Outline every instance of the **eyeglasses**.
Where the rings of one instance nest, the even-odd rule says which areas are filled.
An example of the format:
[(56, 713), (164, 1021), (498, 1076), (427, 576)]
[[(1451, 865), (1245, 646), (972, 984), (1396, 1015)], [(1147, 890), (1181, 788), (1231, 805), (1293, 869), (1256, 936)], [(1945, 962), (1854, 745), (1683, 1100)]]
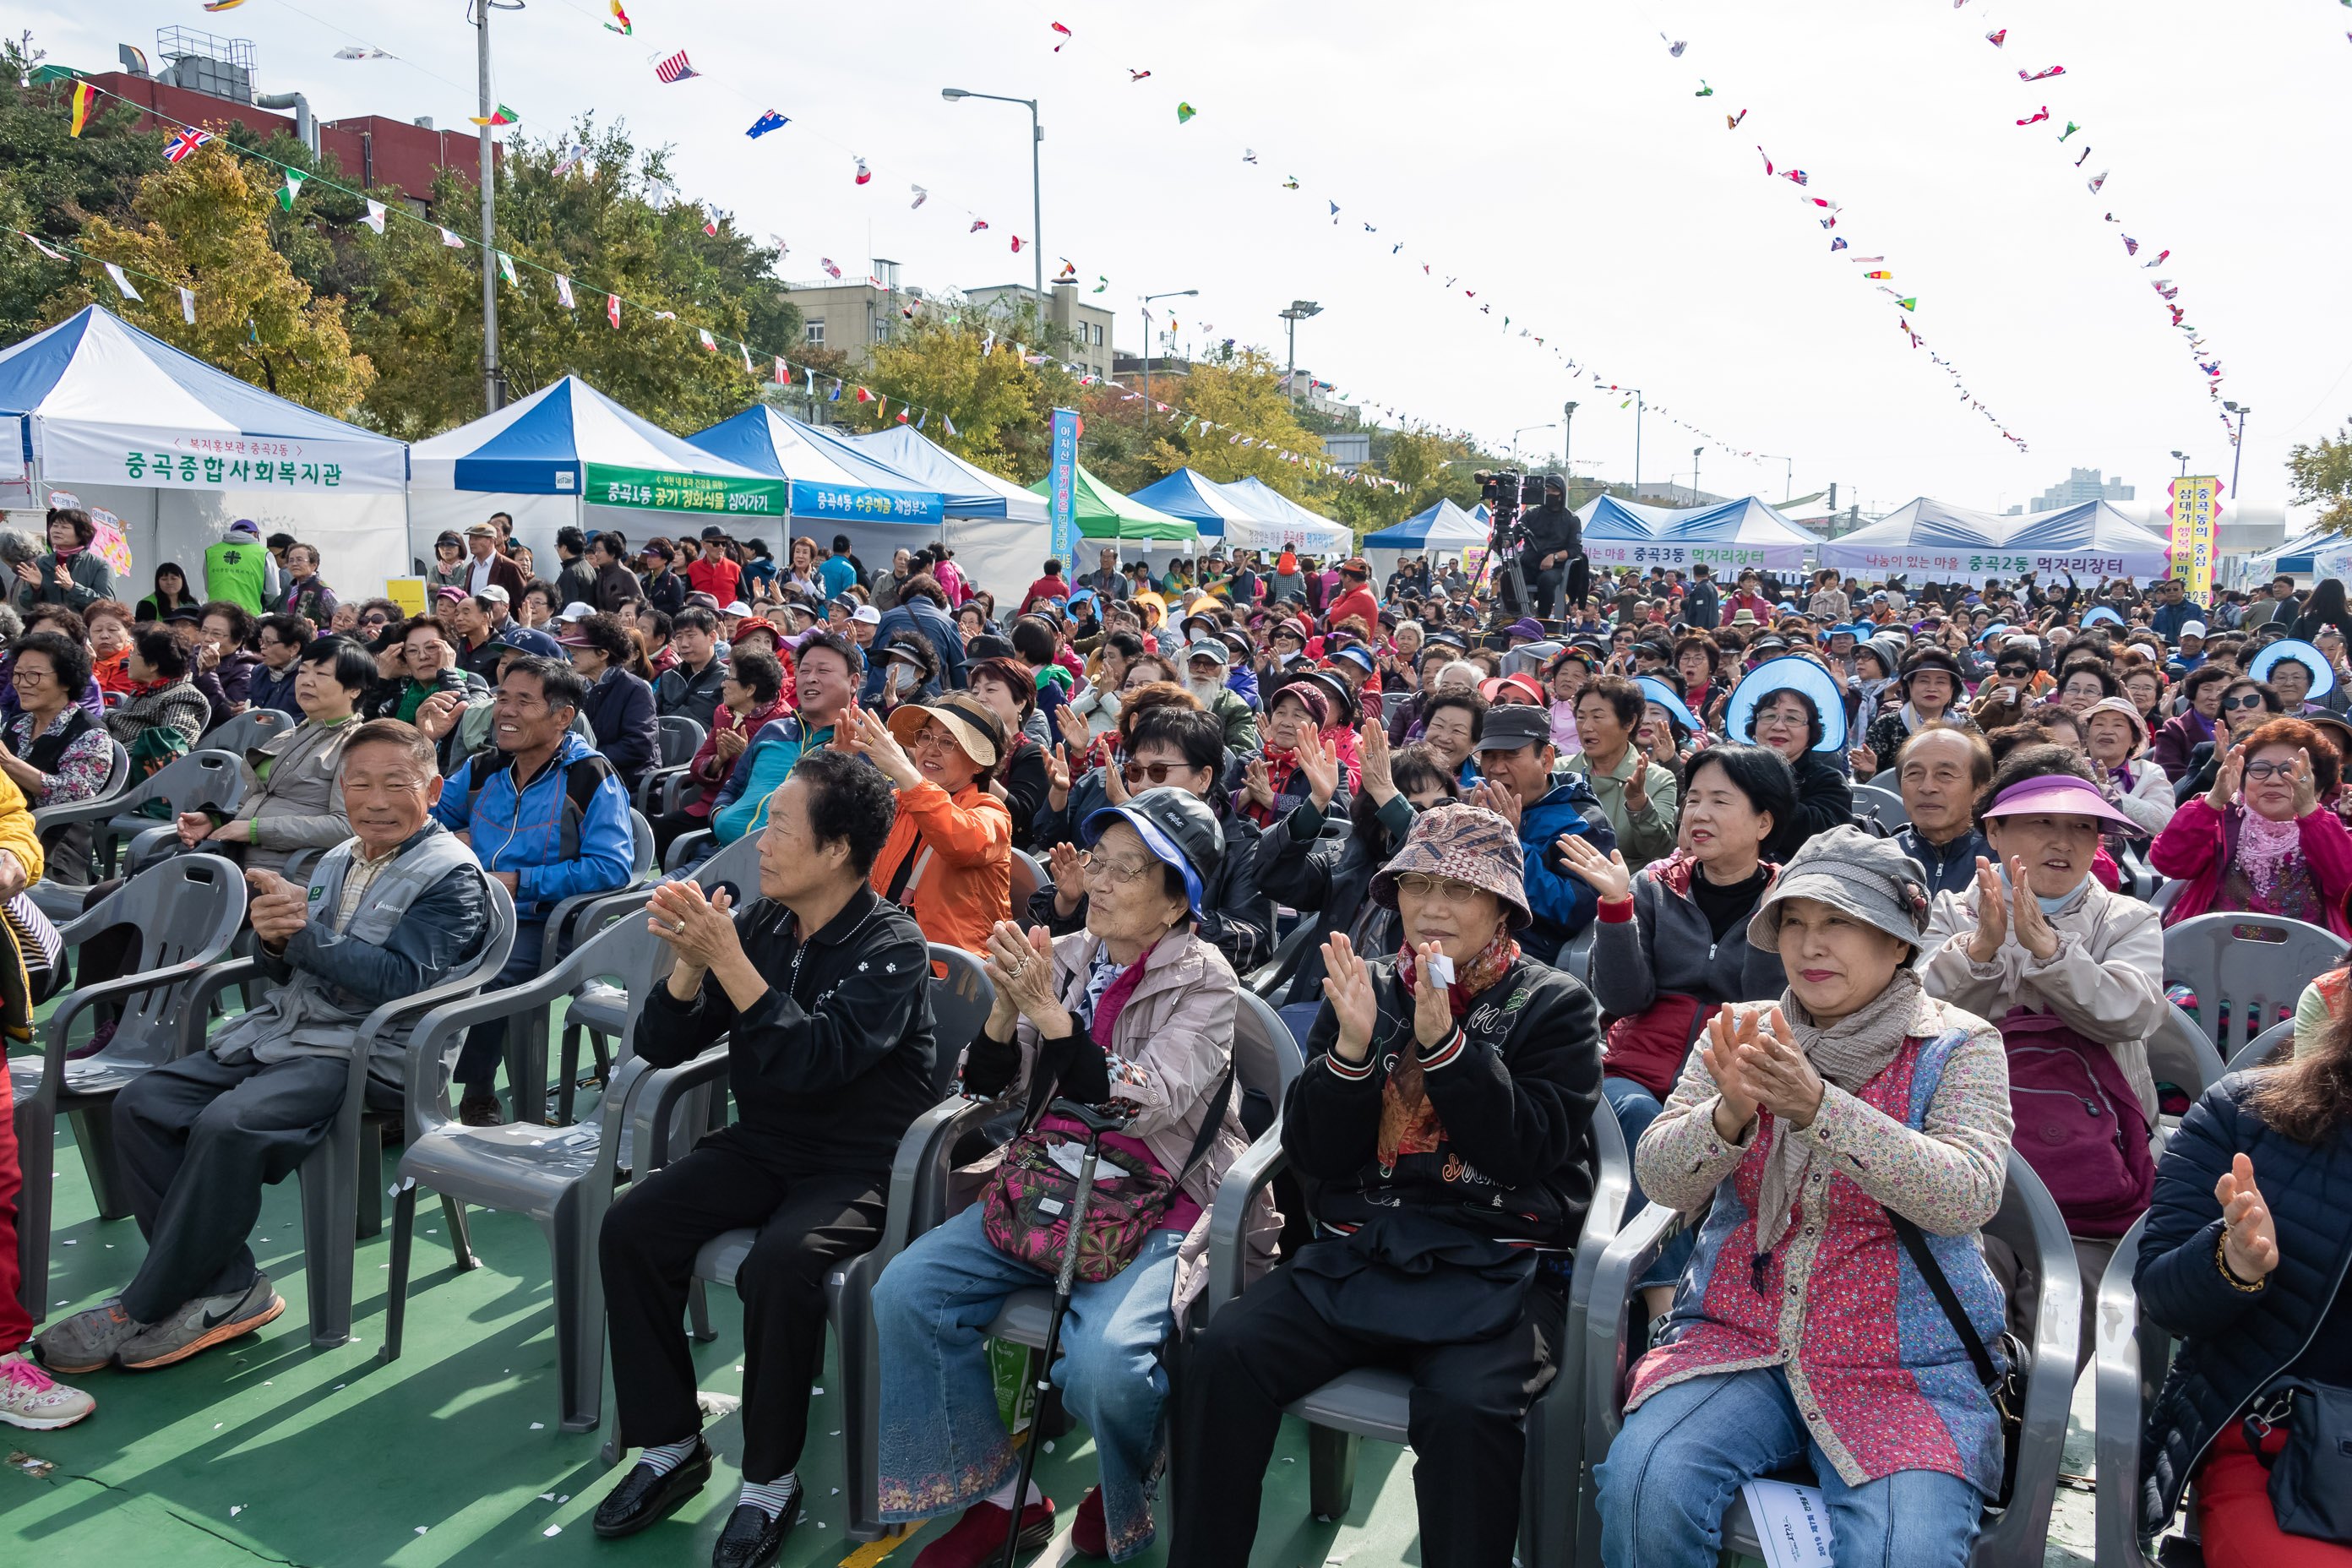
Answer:
[(1090, 850), (1080, 855), (1080, 866), (1084, 879), (1094, 883), (1123, 887), (1145, 876), (1157, 862), (1150, 861), (1140, 862), (1122, 861), (1096, 858)]
[(2245, 764), (2243, 772), (2247, 781), (2261, 782), (2274, 778), (2292, 779), (2296, 764), (2290, 761), (2273, 762), (2253, 761)]
[(1439, 896), (1450, 903), (1459, 904), (1470, 901), (1481, 889), (1470, 884), (1451, 879), (1422, 873), (1406, 873), (1396, 876), (1395, 884), (1400, 892), (1420, 900)]
[(2026, 678), (2032, 673), (2031, 667), (2023, 665), (2005, 665), (1997, 668), (1997, 674), (2002, 678)]
[(2221, 700), (2221, 706), (2223, 710), (2248, 710), (2263, 707), (2265, 701), (2260, 693), (2249, 693), (2240, 697), (2224, 696)]
[(1198, 770), (1189, 763), (1143, 763), (1130, 761), (1124, 764), (1123, 773), (1126, 782), (1131, 785), (1147, 780), (1154, 785), (1166, 784), (1171, 777), (1184, 775)]

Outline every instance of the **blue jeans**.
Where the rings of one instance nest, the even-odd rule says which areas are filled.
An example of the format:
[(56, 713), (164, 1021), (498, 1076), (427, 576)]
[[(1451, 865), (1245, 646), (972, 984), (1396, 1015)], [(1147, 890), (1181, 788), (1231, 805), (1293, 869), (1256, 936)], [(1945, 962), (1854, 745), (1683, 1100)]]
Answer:
[(1775, 1367), (1697, 1376), (1657, 1392), (1630, 1416), (1597, 1470), (1603, 1568), (1715, 1568), (1721, 1547), (1721, 1517), (1742, 1483), (1808, 1460), (1822, 1493), (1837, 1568), (1965, 1568), (1977, 1533), (1984, 1499), (1972, 1484), (1956, 1476), (1928, 1470), (1902, 1470), (1856, 1487), (1843, 1482), (1798, 1414), (1785, 1373)]
[[(1643, 1085), (1625, 1078), (1603, 1077), (1602, 1093), (1617, 1118), (1630, 1154), (1637, 1149), (1641, 1138), (1663, 1110), (1661, 1102)], [(1696, 1231), (1687, 1226), (1666, 1244), (1657, 1260), (1636, 1283), (1640, 1288), (1676, 1285), (1695, 1248)], [(1637, 1182), (1623, 1217), (1628, 1222), (1649, 1205)]]
[[(492, 1092), (502, 1058), (508, 1025), (503, 1016), (469, 1026), (452, 1080), (464, 1090), (486, 1095)], [(540, 973), (546, 931), (545, 920), (519, 921), (514, 943), (507, 962), (486, 989), (493, 991), (509, 988), (536, 978)], [(516, 1118), (537, 1120), (542, 1111), (529, 1101), (544, 1091), (544, 1086), (511, 1085)]]
[[(1052, 1277), (995, 1248), (983, 1235), (982, 1208), (976, 1205), (916, 1240), (890, 1263), (875, 1287), (872, 1304), (881, 1368), (878, 1491), (881, 1520), (893, 1523), (924, 1520), (965, 1508), (1002, 1487), (1014, 1473), (1016, 1455), (1002, 1420), (984, 1349), (985, 1331), (1012, 1290), (1024, 1287), (1052, 1287)], [(1169, 1384), (1159, 1353), (1173, 1330), (1172, 1297), (1181, 1231), (1152, 1231), (1133, 1263), (1108, 1281), (1076, 1284), (1052, 1377), (1071, 1413), (1090, 1430), (1097, 1451), (1108, 1539), (1114, 1562), (1146, 1549), (1154, 1538), (1150, 1502), (1161, 1461), (1160, 1416)]]

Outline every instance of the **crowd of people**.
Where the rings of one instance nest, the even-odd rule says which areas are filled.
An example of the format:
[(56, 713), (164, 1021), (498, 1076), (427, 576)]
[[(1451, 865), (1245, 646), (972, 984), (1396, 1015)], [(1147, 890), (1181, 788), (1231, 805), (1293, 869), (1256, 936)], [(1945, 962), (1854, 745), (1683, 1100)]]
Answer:
[[(2304, 921), (2352, 940), (2352, 670), (2341, 582), (2191, 601), (2180, 580), (1927, 584), (1592, 568), (1553, 496), (1520, 563), (1539, 603), (1507, 606), (1456, 563), (1227, 551), (1172, 561), (1055, 561), (1002, 601), (934, 543), (871, 566), (835, 541), (560, 532), (541, 564), (500, 514), (436, 542), (424, 614), (332, 591), (317, 548), (239, 523), (190, 572), (160, 565), (150, 597), (124, 605), (79, 511), (52, 512), (44, 552), (19, 566), (0, 709), (0, 890), (93, 880), (88, 845), (9, 834), (32, 808), (95, 798), (121, 747), (142, 776), (257, 708), (289, 719), (246, 752), (242, 805), (180, 817), (173, 853), (224, 853), (244, 868), (264, 994), (192, 1056), (123, 1089), (114, 1121), (145, 1257), (119, 1297), (32, 1332), (0, 1280), (0, 1420), (64, 1426), (96, 1402), (50, 1375), (161, 1367), (261, 1328), (284, 1309), (247, 1246), (261, 1195), (325, 1135), (354, 1020), (454, 971), (480, 947), (491, 879), (512, 898), (520, 932), (495, 987), (538, 973), (558, 901), (628, 885), (641, 847), (685, 868), (747, 835), (759, 844), (756, 892), (660, 879), (647, 924), (674, 954), (630, 1045), (656, 1066), (725, 1049), (736, 1120), (620, 1194), (600, 1238), (620, 1426), (636, 1453), (594, 1519), (608, 1538), (654, 1526), (713, 1474), (682, 1318), (698, 1247), (745, 1225), (742, 1489), (716, 1551), (722, 1568), (771, 1563), (796, 1521), (829, 1269), (879, 1240), (893, 1159), (941, 1070), (926, 942), (971, 952), (994, 991), (956, 1070), (961, 1092), (999, 1105), (1009, 1139), (967, 1173), (979, 1199), (911, 1242), (879, 1275), (879, 1508), (892, 1523), (954, 1516), (915, 1568), (971, 1568), (1055, 1531), (1057, 1502), (1018, 1479), (984, 1336), (1006, 1294), (1054, 1280), (1061, 1234), (1035, 1194), (1092, 1141), (1118, 1184), (1118, 1224), (1089, 1222), (1053, 1385), (1092, 1435), (1100, 1476), (1069, 1523), (1079, 1553), (1125, 1561), (1165, 1532), (1171, 1563), (1245, 1562), (1282, 1407), (1350, 1367), (1407, 1374), (1423, 1563), (1499, 1568), (1513, 1558), (1528, 1407), (1554, 1375), (1603, 1101), (1633, 1151), (1636, 1198), (1688, 1219), (1643, 1279), (1623, 1432), (1598, 1470), (1604, 1562), (1709, 1564), (1741, 1481), (1809, 1461), (1843, 1560), (1960, 1564), (2001, 1484), (2002, 1421), (1966, 1349), (2032, 1320), (2037, 1280), (1986, 1226), (2012, 1151), (2042, 1176), (2074, 1237), (2087, 1363), (2099, 1278), (2137, 1219), (2146, 1311), (2185, 1342), (2147, 1430), (2152, 1531), (2197, 1480), (2208, 1560), (2322, 1562), (2259, 1492), (2270, 1437), (2337, 1405), (2276, 1403), (2277, 1382), (2347, 1385), (2344, 1123), (2352, 1118), (2352, 974), (2323, 976), (2303, 1004), (2293, 1061), (2211, 1087), (2165, 1149), (2147, 1044), (2167, 1015), (2163, 929), (2216, 910)], [(1307, 1058), (1277, 1123), (1292, 1174), (1246, 1197), (1244, 1291), (1202, 1328), (1210, 1210), (1253, 1134), (1234, 1052), (1243, 988), (1284, 1007)], [(508, 1081), (500, 1024), (475, 1027), (453, 1069), (464, 1123), (541, 1119), (544, 1085)], [(141, 937), (88, 942), (78, 976), (128, 972)], [(396, 1103), (404, 1065), (394, 1039), (370, 1062), (372, 1096)], [(665, 765), (663, 721), (691, 721), (692, 760)]]

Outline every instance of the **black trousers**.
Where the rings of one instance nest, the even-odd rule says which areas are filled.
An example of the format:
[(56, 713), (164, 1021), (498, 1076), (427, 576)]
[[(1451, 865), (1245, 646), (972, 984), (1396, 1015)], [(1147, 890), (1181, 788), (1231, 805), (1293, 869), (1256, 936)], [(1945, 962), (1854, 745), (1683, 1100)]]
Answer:
[(698, 816), (682, 807), (678, 811), (659, 815), (650, 821), (656, 837), (655, 854), (656, 867), (665, 861), (671, 843), (687, 833), (705, 830), (712, 826), (708, 815)]
[[(348, 1064), (339, 1057), (305, 1056), (265, 1066), (250, 1061), (230, 1065), (205, 1051), (149, 1071), (120, 1091), (111, 1116), (121, 1175), (137, 1222), (148, 1243), (148, 1254), (123, 1300), (124, 1310), (139, 1322), (156, 1322), (192, 1299), (245, 1291), (258, 1273), (248, 1242), (258, 1215), (262, 1187), (289, 1176), (325, 1138), (344, 1100)], [(370, 1100), (384, 1107), (398, 1103), (391, 1089), (371, 1083)]]
[(805, 1444), (809, 1394), (821, 1368), (826, 1332), (824, 1279), (836, 1263), (871, 1249), (880, 1240), (887, 1176), (856, 1172), (788, 1176), (740, 1150), (721, 1131), (679, 1160), (635, 1183), (608, 1212), (601, 1231), (600, 1265), (607, 1300), (613, 1368), (622, 1443), (639, 1447), (682, 1441), (701, 1430), (696, 1377), (683, 1321), (694, 1259), (703, 1244), (728, 1230), (756, 1226), (760, 1237), (739, 1271), (736, 1287), (744, 1311), (743, 1475), (751, 1483), (769, 1483), (794, 1468)]
[(1519, 1320), (1494, 1340), (1465, 1344), (1398, 1345), (1374, 1342), (1328, 1323), (1296, 1288), (1286, 1265), (1223, 1309), (1185, 1358), (1179, 1380), (1172, 1469), (1174, 1511), (1169, 1568), (1227, 1568), (1248, 1561), (1258, 1521), (1263, 1482), (1278, 1433), (1282, 1407), (1349, 1369), (1380, 1365), (1407, 1372), (1413, 1380), (1409, 1422), (1420, 1524), (1421, 1561), (1428, 1568), (1510, 1568), (1517, 1539), (1525, 1446), (1523, 1417), (1535, 1396), (1550, 1380), (1564, 1329), (1566, 1303), (1559, 1292), (1540, 1284), (1529, 1287)]

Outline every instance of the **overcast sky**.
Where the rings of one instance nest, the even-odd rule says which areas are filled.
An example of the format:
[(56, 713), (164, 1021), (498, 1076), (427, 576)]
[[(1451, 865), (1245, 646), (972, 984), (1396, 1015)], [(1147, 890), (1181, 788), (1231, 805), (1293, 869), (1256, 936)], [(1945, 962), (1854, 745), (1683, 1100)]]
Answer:
[[(2253, 408), (2241, 480), (2250, 507), (2284, 501), (2286, 449), (2352, 417), (2352, 300), (2338, 286), (2352, 225), (2340, 199), (2352, 79), (2352, 9), (2086, 0), (2067, 8), (2010, 0), (1567, 5), (1114, 5), (1100, 0), (786, 7), (745, 0), (648, 0), (632, 8), (635, 37), (607, 32), (603, 0), (533, 0), (494, 16), (495, 95), (521, 114), (523, 132), (558, 134), (574, 112), (622, 118), (641, 142), (670, 142), (685, 195), (732, 211), (740, 226), (790, 246), (784, 276), (812, 279), (825, 256), (854, 276), (877, 254), (899, 259), (903, 282), (963, 288), (1029, 279), (1031, 233), (1024, 110), (940, 99), (940, 88), (1040, 98), (1049, 277), (1066, 256), (1131, 351), (1142, 336), (1138, 297), (1197, 287), (1199, 298), (1167, 301), (1192, 343), (1235, 336), (1281, 352), (1279, 310), (1295, 297), (1325, 312), (1302, 326), (1297, 360), (1357, 399), (1507, 447), (1515, 429), (1579, 404), (1572, 451), (1580, 473), (1633, 477), (1635, 412), (1517, 334), (1522, 325), (1610, 381), (1645, 388), (1641, 473), (1688, 481), (1700, 443), (1655, 410), (1687, 419), (1735, 450), (1793, 458), (1798, 495), (1838, 484), (1874, 511), (1922, 494), (1995, 510), (2026, 502), (2078, 465), (2125, 479), (2159, 508), (2174, 447), (2190, 453), (2192, 473), (2231, 474), (2231, 446), (2183, 340), (2150, 281), (2167, 279), (2221, 363), (2224, 395)], [(173, 24), (252, 39), (261, 91), (304, 90), (321, 117), (430, 115), (445, 127), (474, 110), (475, 37), (460, 0), (422, 5), (253, 0), (208, 16), (194, 0), (17, 8), (53, 61), (95, 70)], [(1699, 458), (1701, 486), (1724, 493), (1783, 494), (1785, 466), (1713, 447)], [(1915, 351), (1896, 307), (1848, 258), (1883, 255), (1928, 345)], [(1930, 352), (2032, 447), (2022, 457), (1967, 406)], [(705, 77), (656, 82), (652, 59), (683, 47)], [(763, 109), (792, 116), (785, 130), (750, 141), (743, 132)], [(336, 61), (336, 48), (365, 42), (398, 60)], [(1520, 437), (1533, 455), (1558, 454), (1559, 430)], [(1757, 146), (1809, 184), (1765, 177)], [(1833, 233), (1806, 196), (1841, 204)], [(2064, 76), (2025, 84), (2016, 73), (2063, 65)]]

